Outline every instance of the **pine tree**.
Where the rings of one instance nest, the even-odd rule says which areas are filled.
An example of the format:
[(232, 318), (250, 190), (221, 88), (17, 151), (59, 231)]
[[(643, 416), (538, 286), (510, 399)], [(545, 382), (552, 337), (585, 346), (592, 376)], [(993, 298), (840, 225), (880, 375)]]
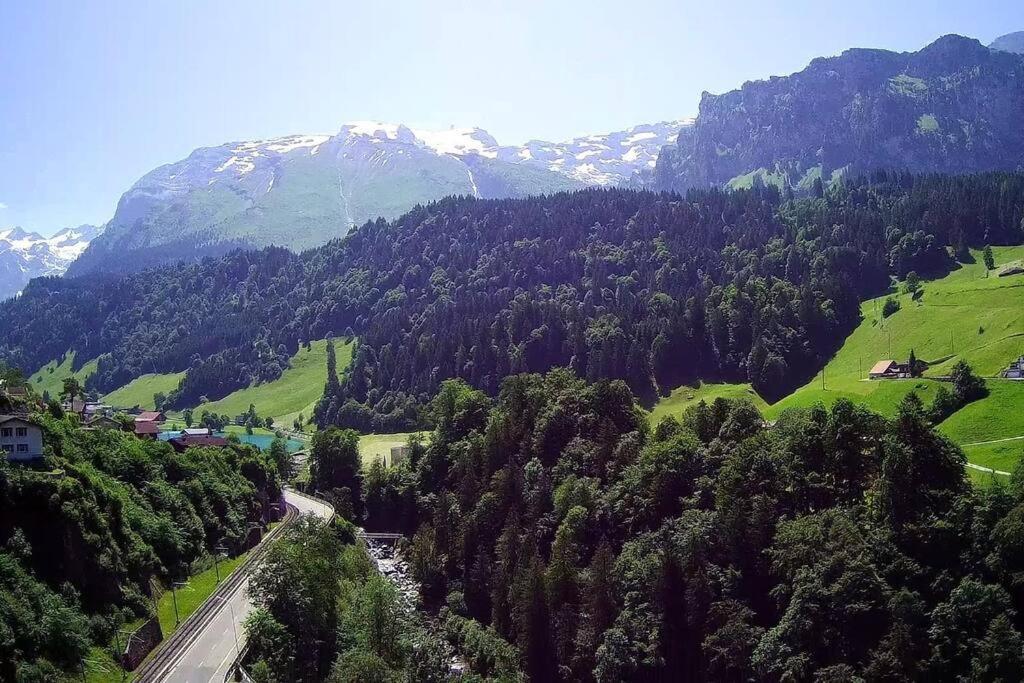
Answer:
[(985, 266), (987, 270), (992, 270), (995, 266), (994, 257), (990, 245), (986, 244), (983, 251), (983, 258)]

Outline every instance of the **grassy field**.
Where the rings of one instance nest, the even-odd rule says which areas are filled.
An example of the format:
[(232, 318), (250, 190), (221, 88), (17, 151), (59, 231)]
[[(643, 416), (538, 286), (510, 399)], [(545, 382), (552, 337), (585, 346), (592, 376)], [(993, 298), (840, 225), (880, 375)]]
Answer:
[(135, 406), (151, 410), (155, 409), (153, 397), (158, 392), (167, 394), (176, 389), (185, 373), (152, 374), (143, 375), (103, 397), (104, 402), (116, 407), (131, 408)]
[[(390, 449), (393, 447), (406, 445), (411, 433), (395, 433), (391, 434), (366, 434), (360, 436), (359, 449), (362, 462), (364, 467), (369, 467), (376, 459), (384, 459), (390, 466)], [(425, 438), (429, 435), (429, 431), (419, 433)]]
[(940, 424), (939, 430), (961, 445), (1020, 436), (1024, 436), (1024, 382), (1004, 380), (990, 379), (987, 383), (989, 395), (985, 398), (967, 405)]
[[(900, 310), (887, 318), (882, 318), (881, 311), (885, 296), (862, 303), (862, 321), (825, 369), (825, 390), (819, 375), (802, 388), (769, 408), (766, 415), (773, 417), (786, 407), (810, 405), (818, 401), (830, 404), (840, 397), (848, 397), (890, 416), (905, 394), (915, 389), (927, 404), (938, 385), (927, 378), (945, 375), (956, 361), (964, 359), (982, 376), (995, 376), (1014, 356), (1024, 352), (1024, 276), (1000, 278), (985, 271), (980, 252), (974, 252), (976, 263), (964, 265), (944, 278), (923, 283), (923, 294), (915, 301), (909, 294), (899, 293)], [(869, 369), (878, 359), (906, 360), (912, 348), (918, 358), (932, 364), (922, 380), (872, 381), (865, 379)], [(997, 247), (993, 250), (997, 265), (1024, 257), (1024, 247)], [(1004, 404), (990, 403), (984, 410), (994, 410), (990, 419), (998, 421), (1007, 418)]]
[(750, 399), (763, 413), (767, 407), (765, 401), (747, 384), (713, 384), (701, 383), (699, 387), (682, 386), (672, 391), (670, 395), (659, 400), (649, 414), (649, 420), (652, 425), (657, 425), (665, 416), (672, 415), (678, 419), (687, 408), (703, 400), (710, 403), (719, 397), (728, 399), (745, 398)]
[[(274, 381), (236, 391), (221, 399), (196, 407), (197, 412), (204, 410), (234, 416), (246, 412), (250, 404), (254, 405), (257, 413), (262, 417), (273, 417), (276, 424), (289, 427), (300, 411), (308, 418), (313, 407), (322, 395), (326, 379), (326, 340), (312, 341), (310, 349), (301, 348), (291, 359), (291, 367), (285, 370), (280, 378)], [(353, 344), (335, 341), (338, 371), (342, 370), (350, 363)]]
[(63, 380), (67, 377), (73, 375), (83, 384), (87, 378), (95, 372), (97, 361), (94, 359), (85, 363), (76, 373), (72, 371), (76, 352), (70, 351), (63, 358), (46, 364), (35, 373), (29, 377), (29, 383), (40, 396), (45, 392), (52, 398), (58, 398), (63, 388)]

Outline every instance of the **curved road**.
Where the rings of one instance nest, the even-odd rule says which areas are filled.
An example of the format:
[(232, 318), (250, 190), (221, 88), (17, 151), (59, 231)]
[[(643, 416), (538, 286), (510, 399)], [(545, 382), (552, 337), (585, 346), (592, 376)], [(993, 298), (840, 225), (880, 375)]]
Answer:
[[(222, 683), (240, 648), (244, 647), (244, 631), (242, 625), (252, 608), (247, 596), (248, 580), (247, 576), (231, 594), (220, 600), (220, 606), (203, 629), (184, 650), (155, 675), (154, 680), (166, 683)], [(333, 518), (334, 510), (329, 506), (290, 489), (285, 489), (284, 496), (287, 503), (297, 508), (300, 514), (314, 514), (325, 519)]]

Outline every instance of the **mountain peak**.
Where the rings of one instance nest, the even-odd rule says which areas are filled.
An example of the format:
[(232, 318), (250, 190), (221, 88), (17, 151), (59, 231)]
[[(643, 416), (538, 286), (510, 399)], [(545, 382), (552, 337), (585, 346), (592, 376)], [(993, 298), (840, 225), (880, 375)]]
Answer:
[(1019, 54), (1024, 54), (1024, 31), (1018, 31), (1001, 36), (993, 41), (989, 46), (990, 49)]

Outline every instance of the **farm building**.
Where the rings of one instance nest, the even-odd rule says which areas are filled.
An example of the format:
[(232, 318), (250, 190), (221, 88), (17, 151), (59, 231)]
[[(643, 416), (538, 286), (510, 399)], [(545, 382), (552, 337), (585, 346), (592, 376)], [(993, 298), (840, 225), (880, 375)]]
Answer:
[(909, 365), (899, 363), (893, 360), (880, 360), (869, 370), (869, 379), (888, 379), (907, 378), (911, 377)]
[(1002, 374), (1003, 377), (1007, 379), (1024, 379), (1024, 356), (1022, 356), (1010, 363), (1007, 369)]

